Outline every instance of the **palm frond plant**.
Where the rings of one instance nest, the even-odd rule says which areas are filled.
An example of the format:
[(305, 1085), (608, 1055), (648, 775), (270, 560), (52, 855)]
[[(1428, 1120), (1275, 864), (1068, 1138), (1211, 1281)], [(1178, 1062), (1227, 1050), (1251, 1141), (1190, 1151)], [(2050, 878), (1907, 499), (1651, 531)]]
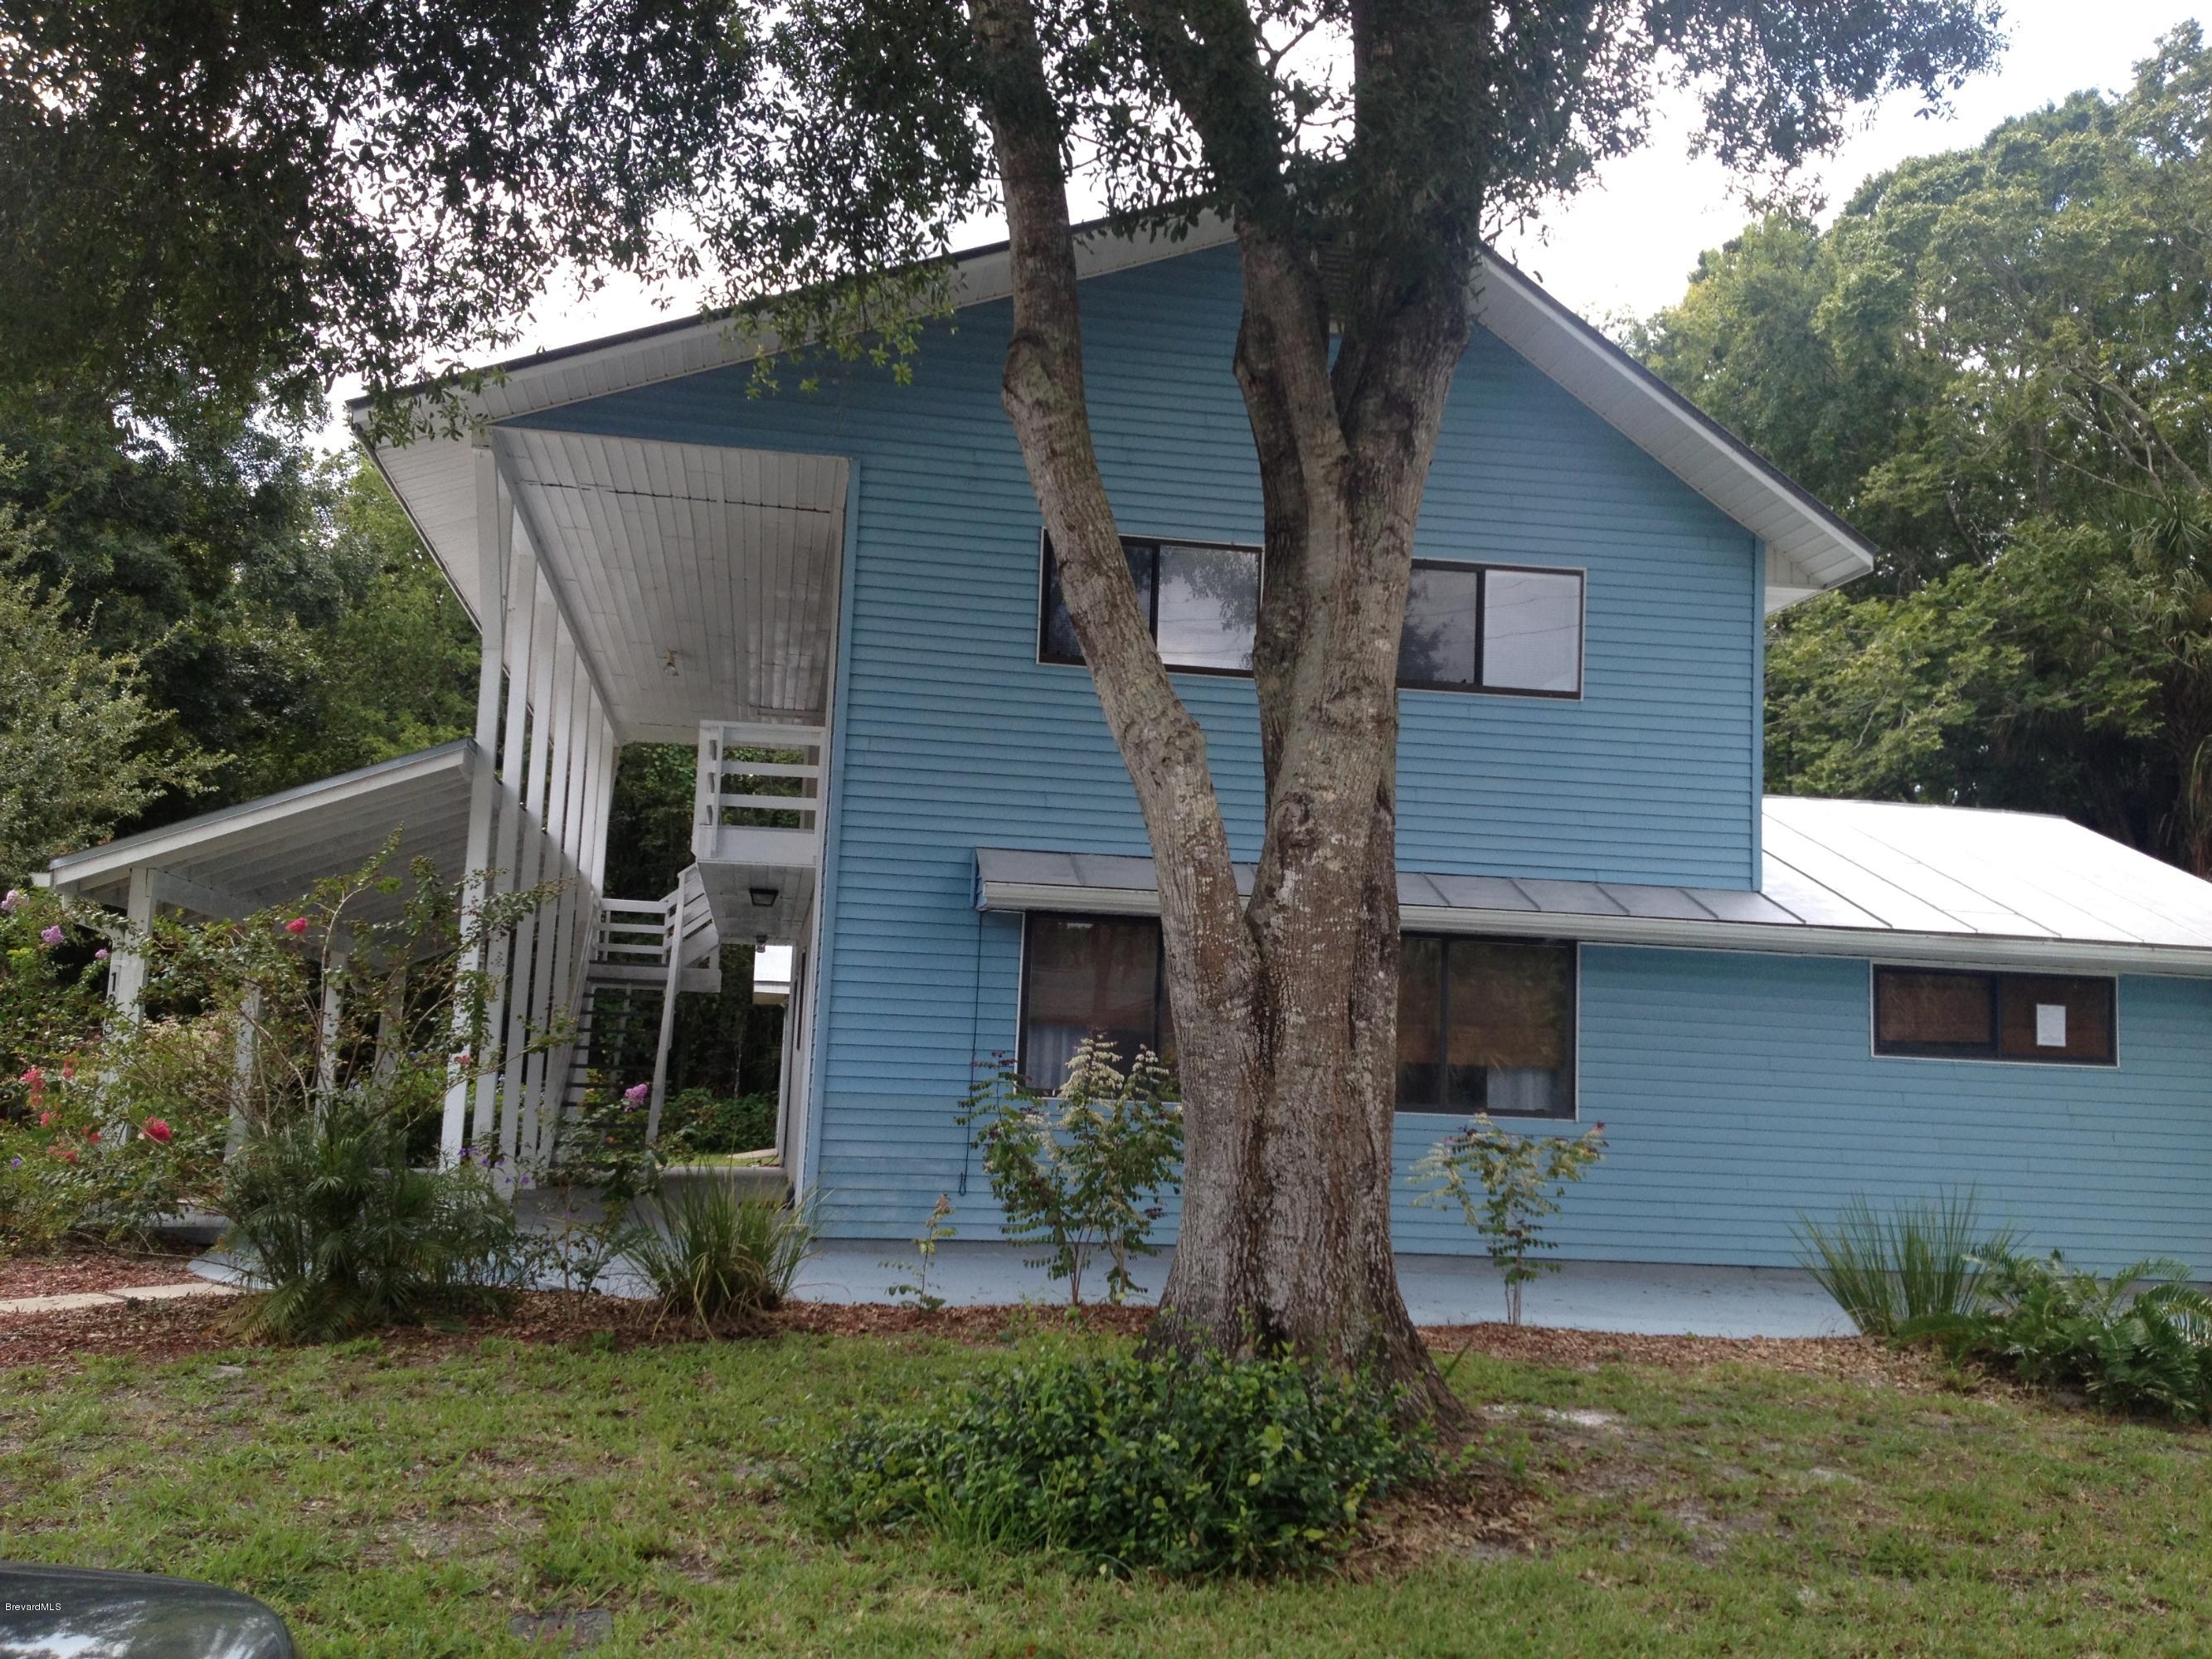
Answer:
[(1985, 1305), (1990, 1265), (2011, 1256), (2016, 1235), (2008, 1228), (1984, 1231), (1977, 1194), (1966, 1188), (1879, 1211), (1863, 1196), (1854, 1196), (1825, 1224), (1801, 1214), (1796, 1228), (1800, 1263), (1864, 1334), (1890, 1339), (1937, 1322), (1972, 1316)]

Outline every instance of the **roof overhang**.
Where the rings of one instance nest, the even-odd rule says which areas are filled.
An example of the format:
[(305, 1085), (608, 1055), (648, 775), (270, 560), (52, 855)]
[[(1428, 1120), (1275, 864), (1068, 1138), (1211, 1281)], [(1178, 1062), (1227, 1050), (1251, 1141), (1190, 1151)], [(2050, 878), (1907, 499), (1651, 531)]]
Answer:
[[(1873, 547), (1802, 489), (1504, 259), (1486, 254), (1478, 278), (1477, 320), (1518, 354), (1760, 541), (1765, 550), (1766, 605), (1770, 613), (1872, 570)], [(568, 404), (741, 363), (782, 348), (774, 335), (749, 331), (726, 313), (684, 319), (508, 361), (494, 367), (483, 387), (457, 395), (462, 423), (498, 425)], [(473, 485), (467, 437), (449, 434), (372, 447), (374, 459), (459, 591), (467, 587), (473, 552), (458, 544), (449, 525), (465, 522)], [(1233, 242), (1233, 227), (1210, 213), (1192, 225), (1119, 231), (1100, 223), (1074, 233), (1079, 278), (1098, 277)], [(947, 298), (955, 309), (1005, 300), (1013, 289), (1010, 252), (1004, 243), (953, 256)], [(366, 439), (374, 417), (372, 399), (358, 397), (348, 404), (350, 422)], [(417, 401), (426, 420), (435, 413), (428, 400)], [(474, 594), (460, 592), (474, 615)]]
[[(1991, 910), (1978, 928), (1908, 907), (1904, 890), (1896, 892), (1897, 914), (1913, 914), (1915, 925), (1889, 925), (1863, 905), (1879, 902), (1890, 878), (1853, 863), (1846, 872), (1800, 853), (1759, 890), (1399, 872), (1401, 924), (1408, 932), (1577, 940), (1594, 944), (1846, 957), (1960, 967), (2212, 977), (2212, 945), (2165, 939), (2068, 937), (2042, 930), (2024, 913)], [(1159, 913), (1152, 862), (1150, 858), (981, 847), (976, 851), (975, 905), (985, 911), (1139, 915)], [(1237, 867), (1240, 891), (1250, 892), (1252, 866)], [(2021, 817), (2031, 825), (2051, 822), (2014, 814), (1968, 814), (1996, 819)], [(1861, 808), (1864, 803), (1819, 803)]]
[(349, 874), (365, 866), (396, 833), (400, 839), (392, 872), (402, 873), (417, 858), (428, 858), (448, 881), (462, 876), (471, 785), (479, 758), (473, 740), (463, 739), (55, 858), (34, 879), (65, 896), (119, 907), (125, 904), (134, 872), (143, 870), (158, 877), (155, 899), (204, 915), (233, 918), (301, 899), (322, 879)]

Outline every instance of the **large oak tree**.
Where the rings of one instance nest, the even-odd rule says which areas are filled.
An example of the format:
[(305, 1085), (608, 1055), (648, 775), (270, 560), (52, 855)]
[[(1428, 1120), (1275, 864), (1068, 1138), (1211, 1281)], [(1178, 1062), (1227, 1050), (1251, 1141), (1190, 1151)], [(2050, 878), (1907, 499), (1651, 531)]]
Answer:
[[(232, 386), (359, 366), (381, 384), (499, 331), (505, 302), (566, 262), (716, 274), (736, 295), (797, 290), (750, 322), (842, 349), (907, 349), (956, 222), (997, 209), (1011, 228), (1014, 324), (1004, 390), (1103, 708), (1133, 782), (1154, 852), (1188, 1128), (1186, 1206), (1164, 1328), (1237, 1352), (1268, 1341), (1411, 1379), (1428, 1374), (1395, 1280), (1388, 1223), (1397, 973), (1395, 670), (1417, 516), (1452, 376), (1478, 315), (1484, 230), (1556, 198), (1644, 139), (1655, 97), (1676, 86), (1702, 110), (1701, 143), (1734, 167), (1784, 169), (1836, 141), (1852, 107), (1893, 91), (1936, 102), (1996, 49), (1990, 0), (804, 0), (784, 5), (428, 0), (58, 8), (0, 0), (0, 163), (44, 171), (39, 204), (0, 222), (32, 250), (0, 264), (0, 316), (21, 295), (61, 325), (26, 341), (56, 362), (173, 386), (213, 374)], [(1239, 896), (1203, 732), (1178, 697), (1142, 622), (1092, 445), (1069, 201), (1079, 186), (1129, 223), (1224, 216), (1237, 237), (1245, 306), (1233, 357), (1260, 464), (1267, 572), (1254, 661), (1266, 787), (1261, 862), (1250, 895)], [(112, 245), (97, 232), (111, 190), (143, 215)], [(245, 219), (256, 240), (226, 240), (225, 218)]]

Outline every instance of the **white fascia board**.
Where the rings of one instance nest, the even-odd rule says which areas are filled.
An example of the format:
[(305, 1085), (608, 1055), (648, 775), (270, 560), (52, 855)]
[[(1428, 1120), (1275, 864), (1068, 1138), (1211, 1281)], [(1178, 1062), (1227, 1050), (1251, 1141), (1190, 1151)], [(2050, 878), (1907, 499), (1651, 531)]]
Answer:
[(1707, 500), (1765, 541), (1769, 554), (1804, 574), (1802, 583), (1773, 583), (1780, 595), (1832, 587), (1873, 569), (1872, 547), (1791, 480), (1652, 374), (1510, 263), (1492, 255), (1481, 265), (1478, 314), (1486, 327)]
[[(1406, 905), (1400, 911), (1405, 932), (1571, 939), (1589, 944), (1850, 958), (1994, 969), (2051, 969), (2212, 978), (2212, 950), (2008, 936), (1919, 933), (1888, 929), (1853, 929)], [(990, 882), (982, 884), (979, 908), (993, 911), (1032, 911), (1155, 916), (1158, 896), (1152, 890)]]
[(69, 890), (98, 884), (142, 866), (161, 871), (172, 860), (190, 856), (200, 848), (275, 826), (298, 812), (337, 805), (402, 784), (453, 770), (465, 778), (472, 775), (478, 760), (474, 744), (464, 740), (362, 769), (359, 773), (318, 781), (160, 829), (125, 837), (94, 848), (59, 855), (32, 877), (35, 884)]

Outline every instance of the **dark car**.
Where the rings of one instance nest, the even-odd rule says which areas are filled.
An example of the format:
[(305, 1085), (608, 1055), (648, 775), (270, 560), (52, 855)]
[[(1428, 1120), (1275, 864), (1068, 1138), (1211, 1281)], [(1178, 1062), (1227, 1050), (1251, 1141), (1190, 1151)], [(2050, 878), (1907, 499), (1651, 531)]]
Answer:
[(295, 1650), (283, 1620), (262, 1602), (245, 1595), (196, 1581), (150, 1574), (0, 1562), (0, 1659), (295, 1659)]

